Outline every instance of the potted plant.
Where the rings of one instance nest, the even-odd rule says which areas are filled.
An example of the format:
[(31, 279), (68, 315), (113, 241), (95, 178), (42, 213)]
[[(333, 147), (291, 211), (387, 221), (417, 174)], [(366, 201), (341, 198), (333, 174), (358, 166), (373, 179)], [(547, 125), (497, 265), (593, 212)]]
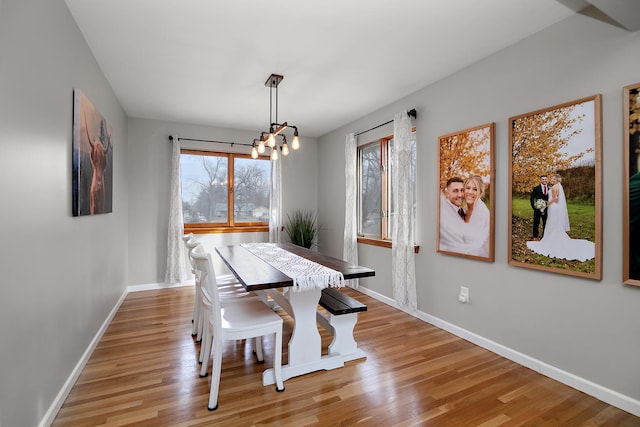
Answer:
[(291, 215), (287, 214), (287, 222), (285, 229), (290, 239), (291, 243), (307, 248), (310, 248), (316, 244), (318, 233), (317, 217), (315, 213), (309, 210), (298, 209)]

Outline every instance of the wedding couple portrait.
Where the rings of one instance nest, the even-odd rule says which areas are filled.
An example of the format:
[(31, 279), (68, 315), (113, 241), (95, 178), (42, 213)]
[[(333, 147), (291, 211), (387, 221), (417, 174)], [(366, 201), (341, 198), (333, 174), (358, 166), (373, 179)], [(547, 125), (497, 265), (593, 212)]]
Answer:
[(448, 134), (439, 137), (439, 208), (437, 245), (436, 246), (438, 252), (478, 259), (482, 261), (494, 262), (494, 218), (492, 214), (494, 210), (494, 175), (495, 167), (493, 155), (495, 128), (495, 122), (482, 125)]
[(523, 267), (600, 280), (602, 276), (601, 247), (602, 230), (601, 183), (601, 149), (602, 143), (601, 126), (602, 116), (601, 112), (602, 96), (598, 94), (592, 96), (541, 109), (509, 118), (509, 137), (511, 148), (511, 161), (509, 171), (511, 192), (509, 211), (511, 231), (509, 238), (509, 264)]
[(585, 239), (573, 239), (566, 233), (571, 230), (566, 198), (562, 182), (562, 177), (558, 174), (553, 174), (550, 179), (547, 175), (540, 176), (540, 184), (533, 188), (530, 198), (530, 203), (533, 210), (533, 240), (526, 243), (527, 248), (536, 253), (547, 257), (579, 261), (583, 262), (595, 258), (595, 243)]
[(445, 186), (440, 195), (440, 221), (439, 250), (481, 257), (489, 257), (490, 251), (490, 212), (483, 199), (485, 195), (485, 185), (482, 178), (477, 174), (464, 179), (457, 176), (448, 179)]

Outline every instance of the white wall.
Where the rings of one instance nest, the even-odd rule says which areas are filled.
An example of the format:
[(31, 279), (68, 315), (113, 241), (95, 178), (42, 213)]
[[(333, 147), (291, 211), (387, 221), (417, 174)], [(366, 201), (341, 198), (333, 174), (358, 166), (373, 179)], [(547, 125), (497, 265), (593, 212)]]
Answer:
[[(128, 211), (126, 156), (127, 148), (127, 119), (62, 0), (3, 0), (0, 21), (0, 201), (0, 282), (3, 288), (0, 303), (0, 426), (33, 426), (38, 424), (126, 287)], [(113, 213), (93, 216), (71, 217), (71, 164), (73, 97), (73, 87), (81, 89), (113, 126)]]
[[(129, 134), (130, 148), (128, 157), (129, 177), (129, 222), (131, 232), (129, 238), (129, 284), (135, 285), (165, 282), (166, 256), (170, 174), (170, 165), (172, 148), (168, 135), (185, 138), (250, 143), (259, 135), (259, 131), (254, 131), (200, 126), (145, 119), (131, 118), (129, 122)], [(283, 189), (283, 210), (285, 214), (299, 208), (317, 210), (317, 139), (301, 137), (301, 148), (285, 158), (281, 157)], [(230, 235), (203, 235), (199, 237), (208, 249), (213, 250), (216, 245), (232, 244), (269, 238), (261, 233), (237, 233)], [(183, 148), (203, 149), (227, 152), (233, 149), (229, 145), (184, 141)], [(236, 145), (233, 150), (248, 152), (249, 148)], [(285, 232), (282, 239), (287, 240)], [(224, 270), (221, 263), (219, 270)]]
[[(404, 109), (417, 108), (418, 180), (418, 244), (422, 247), (416, 258), (419, 310), (462, 329), (602, 387), (640, 408), (640, 287), (622, 285), (622, 190), (623, 180), (622, 87), (640, 81), (640, 32), (631, 33), (581, 15), (576, 15), (480, 62), (353, 123), (321, 137), (319, 141), (319, 163), (325, 166), (319, 170), (319, 193), (320, 219), (324, 224), (320, 250), (334, 256), (342, 255), (344, 189), (344, 141), (346, 133), (361, 131), (393, 118), (394, 114)], [(508, 117), (592, 95), (603, 93), (603, 281), (595, 281), (509, 266), (507, 247), (510, 220), (508, 216), (508, 175), (510, 156), (507, 125)], [(438, 183), (437, 136), (496, 121), (496, 262), (489, 263), (435, 253)], [(392, 250), (359, 244), (360, 263), (376, 269), (376, 277), (362, 280), (361, 285), (386, 297), (392, 297), (390, 271)], [(471, 304), (456, 301), (460, 285), (470, 287)], [(390, 126), (359, 137), (367, 141), (394, 132)]]

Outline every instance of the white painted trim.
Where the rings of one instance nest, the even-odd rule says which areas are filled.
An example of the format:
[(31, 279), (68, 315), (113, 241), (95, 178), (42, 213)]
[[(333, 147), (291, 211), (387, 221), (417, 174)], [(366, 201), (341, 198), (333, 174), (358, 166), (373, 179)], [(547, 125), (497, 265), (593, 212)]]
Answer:
[(43, 427), (50, 426), (53, 422), (57, 414), (71, 390), (96, 347), (128, 293), (141, 291), (173, 288), (187, 286), (194, 286), (194, 279), (176, 284), (168, 285), (164, 283), (156, 283), (137, 285), (131, 285), (126, 288), (103, 323), (85, 351), (56, 397), (43, 417), (38, 426)]
[(85, 351), (49, 408), (38, 425), (40, 427), (45, 427), (51, 425), (68, 395), (75, 384), (78, 378), (109, 325), (129, 292), (126, 288), (96, 334)]
[(134, 292), (150, 290), (154, 290), (174, 288), (188, 286), (194, 286), (195, 284), (194, 278), (193, 279), (182, 282), (174, 284), (159, 283), (155, 283), (136, 285), (131, 285), (127, 287), (127, 292)]
[(640, 401), (556, 367), (481, 336), (436, 317), (420, 311), (410, 312), (398, 307), (394, 300), (360, 285), (357, 290), (377, 300), (411, 315), (466, 340), (539, 373), (585, 393), (613, 406), (617, 407), (634, 415), (640, 416)]

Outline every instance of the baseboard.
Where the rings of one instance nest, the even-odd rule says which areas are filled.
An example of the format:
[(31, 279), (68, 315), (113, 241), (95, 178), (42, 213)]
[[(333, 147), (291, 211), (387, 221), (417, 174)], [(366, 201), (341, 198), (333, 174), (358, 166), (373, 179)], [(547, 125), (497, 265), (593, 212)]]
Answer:
[(149, 290), (173, 288), (185, 286), (194, 286), (194, 279), (181, 283), (169, 285), (162, 283), (156, 283), (128, 286), (124, 291), (105, 320), (76, 365), (60, 391), (47, 411), (38, 426), (43, 427), (50, 426), (53, 422), (57, 414), (96, 347), (128, 293)]
[(377, 300), (407, 313), (413, 316), (495, 353), (546, 376), (585, 393), (613, 406), (617, 407), (634, 415), (640, 416), (640, 401), (553, 366), (462, 328), (436, 317), (420, 311), (411, 312), (398, 307), (394, 300), (360, 285), (357, 290)]
[(104, 334), (128, 293), (126, 288), (120, 297), (94, 337), (73, 370), (49, 408), (38, 425), (40, 427), (50, 426), (53, 422), (64, 402), (99, 342)]
[(127, 292), (136, 292), (140, 291), (153, 290), (173, 288), (188, 286), (194, 286), (195, 284), (194, 278), (186, 281), (174, 284), (159, 283), (155, 283), (136, 285), (131, 285), (127, 287)]

